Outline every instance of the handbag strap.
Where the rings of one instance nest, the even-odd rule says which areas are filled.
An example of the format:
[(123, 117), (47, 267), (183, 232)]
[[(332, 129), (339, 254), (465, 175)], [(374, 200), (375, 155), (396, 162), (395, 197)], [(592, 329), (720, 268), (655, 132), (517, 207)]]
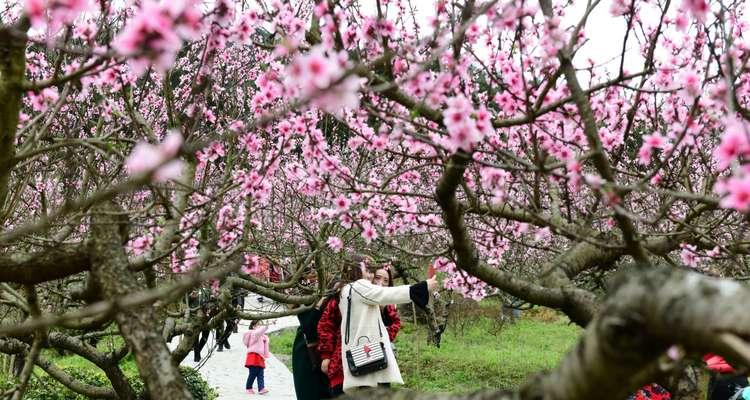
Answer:
[[(352, 304), (351, 295), (351, 291), (355, 290), (352, 282), (349, 286), (350, 289), (347, 300), (348, 304), (346, 320), (345, 337), (345, 343), (347, 346), (349, 342), (350, 330), (350, 323)], [(381, 341), (382, 339), (382, 330), (378, 321), (378, 328)], [(357, 292), (360, 296), (365, 297), (358, 292)]]

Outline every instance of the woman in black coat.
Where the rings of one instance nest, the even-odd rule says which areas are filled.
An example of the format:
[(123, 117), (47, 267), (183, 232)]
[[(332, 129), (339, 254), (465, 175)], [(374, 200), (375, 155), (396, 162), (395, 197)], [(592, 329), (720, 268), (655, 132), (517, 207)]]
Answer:
[(293, 346), (292, 359), (292, 368), (296, 395), (298, 400), (310, 400), (327, 399), (332, 397), (330, 391), (327, 377), (320, 369), (320, 360), (316, 350), (318, 339), (317, 328), (323, 308), (330, 299), (337, 288), (338, 282), (334, 282), (331, 286), (333, 289), (309, 310), (298, 314), (298, 319), (300, 323)]

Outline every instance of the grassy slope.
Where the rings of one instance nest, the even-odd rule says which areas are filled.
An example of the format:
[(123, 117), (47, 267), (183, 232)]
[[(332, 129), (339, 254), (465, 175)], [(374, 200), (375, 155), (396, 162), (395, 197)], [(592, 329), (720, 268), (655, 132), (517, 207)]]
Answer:
[[(506, 325), (500, 331), (491, 318), (483, 316), (473, 316), (463, 330), (449, 328), (444, 335), (439, 349), (426, 343), (426, 327), (402, 321), (402, 329), (396, 340), (397, 358), (406, 386), (417, 390), (431, 392), (463, 392), (485, 388), (515, 388), (530, 374), (555, 366), (563, 355), (578, 339), (581, 330), (560, 320), (555, 322), (544, 322), (528, 318), (521, 319), (515, 325)], [(270, 335), (271, 352), (277, 355), (290, 355), (296, 330), (290, 329)]]
[(496, 334), (490, 333), (496, 330), (491, 319), (481, 316), (464, 330), (463, 336), (458, 330), (448, 330), (443, 336), (440, 349), (426, 344), (426, 332), (424, 327), (416, 327), (412, 324), (405, 324), (396, 340), (398, 352), (397, 357), (406, 386), (417, 390), (431, 392), (463, 392), (485, 388), (500, 388), (509, 389), (518, 387), (528, 375), (555, 366), (563, 355), (576, 342), (581, 329), (561, 322), (548, 323), (523, 318), (513, 325), (508, 325)]

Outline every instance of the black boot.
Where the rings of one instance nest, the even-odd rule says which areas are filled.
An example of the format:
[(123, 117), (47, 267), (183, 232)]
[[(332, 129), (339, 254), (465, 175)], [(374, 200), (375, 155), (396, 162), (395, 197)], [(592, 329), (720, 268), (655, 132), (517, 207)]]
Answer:
[(201, 361), (201, 355), (199, 353), (195, 353), (197, 354), (194, 354), (194, 362), (197, 363)]

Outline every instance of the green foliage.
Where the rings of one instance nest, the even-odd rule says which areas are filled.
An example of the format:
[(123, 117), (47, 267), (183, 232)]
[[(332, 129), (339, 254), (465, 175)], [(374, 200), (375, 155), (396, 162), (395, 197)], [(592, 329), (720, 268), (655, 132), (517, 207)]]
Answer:
[[(25, 400), (88, 400), (86, 396), (73, 392), (50, 376), (37, 369), (30, 381), (24, 397)], [(110, 383), (103, 372), (87, 362), (73, 362), (66, 360), (67, 365), (59, 367), (76, 380), (90, 385), (102, 387), (111, 387)], [(185, 367), (180, 367), (181, 372), (191, 393), (196, 400), (214, 400), (219, 397), (217, 391), (210, 387), (196, 369)], [(145, 390), (145, 386), (134, 368), (127, 367), (123, 369), (129, 382), (139, 399), (148, 400)], [(0, 390), (6, 390), (11, 388), (16, 384), (12, 378), (0, 377)], [(74, 357), (66, 357), (67, 360)]]
[(208, 384), (198, 371), (192, 368), (181, 366), (180, 370), (185, 380), (189, 390), (193, 396), (194, 399), (199, 400), (199, 399), (212, 400), (216, 399), (218, 395), (217, 391)]
[(332, 115), (329, 114), (324, 116), (317, 124), (317, 128), (321, 129), (328, 144), (333, 147), (341, 148), (347, 145), (348, 140), (355, 134), (349, 129), (348, 125), (338, 120)]

